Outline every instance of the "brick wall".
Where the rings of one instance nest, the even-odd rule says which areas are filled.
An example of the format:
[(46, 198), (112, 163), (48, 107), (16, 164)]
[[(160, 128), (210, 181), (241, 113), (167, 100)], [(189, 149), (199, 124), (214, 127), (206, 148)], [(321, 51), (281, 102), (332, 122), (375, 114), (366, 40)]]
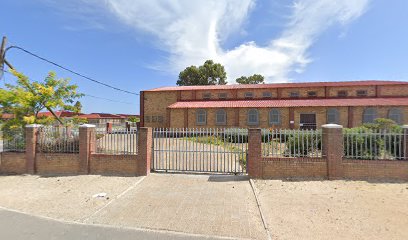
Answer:
[(80, 171), (80, 161), (79, 154), (61, 153), (36, 153), (36, 173), (41, 174), (78, 174)]
[(4, 152), (3, 152), (1, 153), (0, 154), (0, 172), (3, 174), (19, 174), (26, 173), (26, 158), (25, 153)]
[(397, 86), (381, 86), (380, 89), (380, 95), (383, 96), (408, 96), (408, 86), (404, 85), (401, 85)]
[(342, 164), (345, 178), (356, 179), (373, 179), (378, 180), (382, 179), (387, 180), (404, 180), (408, 181), (408, 161), (380, 160), (343, 160)]
[(96, 154), (92, 154), (90, 160), (90, 174), (94, 174), (121, 175), (137, 175), (137, 163), (138, 159), (137, 155), (114, 155)]
[[(144, 127), (164, 127), (168, 126), (169, 120), (167, 117), (166, 110), (168, 106), (176, 102), (178, 97), (178, 92), (174, 91), (170, 92), (144, 92)], [(162, 117), (162, 122), (159, 122), (157, 117)], [(156, 120), (153, 122), (154, 118)]]
[(300, 158), (262, 158), (262, 171), (263, 178), (271, 179), (294, 178), (327, 178), (327, 164), (326, 159)]

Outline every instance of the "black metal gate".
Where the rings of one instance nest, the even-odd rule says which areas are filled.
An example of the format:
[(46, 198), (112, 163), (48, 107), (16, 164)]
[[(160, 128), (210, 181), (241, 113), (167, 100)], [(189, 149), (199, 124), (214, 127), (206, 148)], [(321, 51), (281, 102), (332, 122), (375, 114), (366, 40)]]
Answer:
[(315, 130), (317, 126), (316, 121), (316, 114), (312, 113), (311, 114), (307, 113), (309, 114), (300, 114), (300, 129), (308, 129)]
[(156, 171), (175, 172), (203, 172), (226, 173), (231, 173), (235, 174), (246, 173), (246, 159), (248, 135), (247, 129), (209, 129), (205, 128), (197, 129), (167, 129), (159, 128), (153, 130), (153, 159), (152, 170)]

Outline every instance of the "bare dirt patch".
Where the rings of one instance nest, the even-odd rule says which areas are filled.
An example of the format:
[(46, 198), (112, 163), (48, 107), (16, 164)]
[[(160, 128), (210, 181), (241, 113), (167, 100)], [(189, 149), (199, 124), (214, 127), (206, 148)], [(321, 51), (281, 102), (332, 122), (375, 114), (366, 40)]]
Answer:
[(408, 239), (408, 183), (373, 183), (362, 181), (292, 181), (270, 180), (257, 180), (255, 183), (262, 207), (273, 239), (396, 239)]

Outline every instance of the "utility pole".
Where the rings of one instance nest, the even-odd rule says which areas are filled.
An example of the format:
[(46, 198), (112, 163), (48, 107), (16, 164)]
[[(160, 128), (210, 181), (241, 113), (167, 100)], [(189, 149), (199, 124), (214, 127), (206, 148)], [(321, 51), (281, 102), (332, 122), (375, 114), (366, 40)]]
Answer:
[[(0, 69), (1, 73), (3, 73), (5, 69), (4, 68), (4, 64), (5, 64), (11, 69), (15, 70), (15, 69), (5, 58), (6, 51), (7, 37), (5, 36), (3, 36), (0, 51)], [(44, 103), (44, 107), (49, 111), (60, 124), (64, 124), (63, 123), (60, 118), (56, 115), (52, 109)], [(25, 86), (34, 94), (38, 94), (28, 85)]]
[(0, 70), (3, 74), (4, 69), (5, 57), (5, 49), (7, 41), (7, 39), (5, 35), (2, 39), (2, 41), (0, 49)]

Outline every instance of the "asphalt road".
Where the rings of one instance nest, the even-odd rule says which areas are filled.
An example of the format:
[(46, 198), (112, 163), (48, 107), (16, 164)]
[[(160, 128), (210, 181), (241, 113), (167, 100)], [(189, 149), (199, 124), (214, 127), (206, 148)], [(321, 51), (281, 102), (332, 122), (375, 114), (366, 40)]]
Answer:
[(92, 240), (115, 239), (128, 240), (126, 239), (139, 240), (145, 239), (147, 240), (158, 239), (181, 240), (194, 239), (192, 240), (211, 239), (219, 239), (208, 237), (174, 233), (161, 231), (154, 231), (131, 229), (127, 229), (115, 228), (106, 226), (88, 225), (68, 223), (49, 219), (41, 218), (16, 212), (0, 209), (0, 239), (13, 239), (17, 240), (21, 239), (28, 240), (51, 239), (68, 240), (87, 239)]

